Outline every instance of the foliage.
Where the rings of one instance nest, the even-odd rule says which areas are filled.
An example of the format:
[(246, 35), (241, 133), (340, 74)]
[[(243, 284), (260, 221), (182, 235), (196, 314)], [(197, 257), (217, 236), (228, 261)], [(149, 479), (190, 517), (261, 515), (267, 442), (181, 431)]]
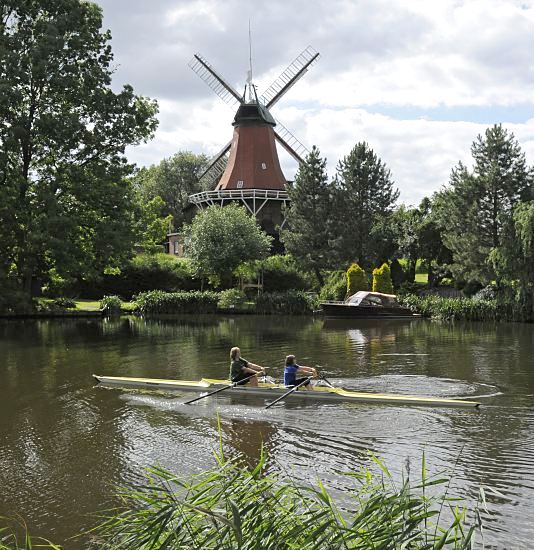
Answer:
[(391, 263), (390, 267), (391, 273), (392, 284), (396, 292), (407, 282), (407, 278), (403, 268), (401, 264), (398, 259), (394, 259)]
[(298, 267), (300, 266), (295, 258), (289, 254), (284, 255), (273, 255), (263, 260), (259, 263), (263, 276), (264, 291), (268, 292), (275, 291), (283, 291), (292, 289), (301, 290), (309, 290), (310, 284), (308, 274)]
[(109, 44), (110, 32), (101, 32), (102, 12), (96, 4), (79, 0), (35, 1), (5, 0), (0, 7), (0, 70), (2, 75), (0, 101), (0, 271), (14, 279), (26, 293), (32, 292), (32, 282), (45, 275), (53, 268), (63, 277), (102, 273), (107, 266), (115, 266), (129, 254), (133, 237), (131, 229), (132, 191), (125, 178), (132, 171), (124, 156), (124, 147), (148, 140), (156, 128), (157, 103), (135, 95), (130, 85), (117, 92), (112, 89), (113, 55)]
[(402, 295), (399, 299), (401, 304), (426, 317), (443, 320), (493, 321), (508, 320), (514, 320), (514, 314), (511, 309), (500, 306), (496, 300), (490, 300), (474, 298), (446, 298), (434, 295), (422, 297), (414, 295)]
[[(381, 473), (377, 474), (367, 469), (347, 474), (354, 484), (348, 506), (341, 510), (320, 480), (313, 486), (303, 485), (264, 473), (266, 465), (264, 455), (254, 468), (249, 469), (239, 460), (226, 460), (222, 454), (218, 458), (218, 467), (193, 477), (180, 477), (160, 468), (149, 468), (147, 482), (139, 486), (124, 489), (121, 493), (122, 506), (95, 530), (97, 547), (103, 549), (134, 548), (184, 548), (261, 550), (297, 549), (308, 550), (323, 548), (333, 550), (391, 548), (470, 548), (474, 541), (475, 525), (468, 526), (467, 511), (460, 508), (459, 499), (447, 496), (450, 482), (447, 478), (428, 478), (424, 460), (420, 482), (413, 484), (407, 475), (398, 486), (384, 464), (372, 456), (373, 465)], [(444, 507), (451, 513), (447, 525), (441, 512)]]
[(367, 275), (363, 269), (356, 263), (353, 263), (348, 269), (346, 273), (347, 285), (347, 295), (350, 296), (361, 290), (368, 290), (369, 286)]
[(262, 231), (256, 220), (248, 215), (245, 208), (234, 204), (230, 204), (222, 208), (218, 206), (212, 206), (197, 214), (191, 225), (184, 227), (185, 238), (189, 241), (186, 254), (191, 258), (199, 273), (206, 275), (215, 275), (227, 281), (240, 263), (253, 260), (258, 260), (267, 256), (269, 252), (272, 238)]
[(392, 294), (394, 293), (392, 281), (391, 276), (391, 271), (389, 266), (386, 262), (379, 268), (375, 268), (373, 271), (373, 281), (372, 288), (373, 292), (378, 292), (388, 294)]
[(294, 290), (290, 290), (285, 292), (265, 292), (259, 295), (256, 300), (256, 312), (262, 314), (302, 315), (311, 313), (319, 307), (316, 299), (310, 295), (302, 291)]
[(332, 214), (337, 223), (333, 245), (341, 265), (356, 261), (364, 268), (384, 260), (383, 253), (388, 247), (384, 241), (392, 236), (384, 230), (388, 227), (384, 220), (391, 216), (392, 208), (399, 195), (399, 191), (394, 189), (390, 171), (364, 141), (357, 144), (347, 156), (339, 162), (335, 183), (336, 187), (336, 199)]
[(157, 290), (139, 294), (135, 300), (136, 311), (144, 315), (161, 314), (194, 313), (213, 313), (216, 311), (219, 298), (219, 294), (212, 291), (204, 291), (178, 292), (170, 293)]
[(329, 242), (332, 234), (332, 211), (333, 197), (335, 189), (328, 181), (326, 170), (326, 159), (321, 159), (319, 149), (314, 146), (304, 162), (300, 164), (294, 183), (287, 188), (291, 206), (286, 212), (286, 229), (281, 232), (281, 238), (287, 251), (294, 256), (304, 269), (314, 271), (320, 286), (325, 284), (320, 270), (331, 268), (333, 261), (331, 246)]
[(230, 289), (224, 290), (219, 293), (219, 299), (217, 305), (218, 308), (223, 309), (237, 308), (238, 309), (243, 307), (245, 303), (247, 298), (244, 292), (238, 289)]
[(137, 221), (137, 227), (138, 243), (146, 253), (155, 253), (162, 250), (168, 232), (172, 222), (172, 215), (164, 216), (165, 204), (161, 197), (157, 196), (149, 200), (141, 202), (139, 206), (139, 218)]
[(453, 263), (451, 267), (455, 275), (467, 280), (475, 280), (485, 284), (500, 278), (490, 257), (492, 251), (501, 248), (515, 208), (520, 202), (529, 200), (533, 197), (534, 172), (526, 166), (525, 156), (513, 135), (499, 125), (487, 129), (484, 136), (478, 136), (472, 146), (471, 150), (475, 163), (472, 173), (461, 163), (452, 171), (449, 187), (435, 197), (441, 225), (444, 231), (444, 241), (453, 253)]
[(122, 269), (120, 273), (105, 275), (97, 280), (89, 280), (80, 284), (79, 288), (81, 296), (97, 298), (107, 294), (117, 295), (125, 298), (129, 298), (138, 293), (153, 290), (162, 290), (170, 292), (182, 290), (198, 290), (201, 286), (201, 281), (195, 278), (191, 261), (185, 258), (177, 258), (168, 254), (161, 253), (159, 254), (140, 254), (131, 259)]
[(31, 550), (35, 548), (54, 550), (63, 550), (63, 547), (55, 544), (44, 538), (32, 536), (29, 532), (27, 525), (21, 520), (14, 520), (10, 518), (0, 517), (0, 550)]
[(346, 272), (341, 270), (336, 270), (328, 273), (325, 280), (325, 285), (320, 289), (319, 296), (321, 301), (328, 300), (340, 301), (345, 298), (347, 290), (347, 279)]
[(188, 196), (203, 190), (199, 178), (207, 166), (207, 157), (203, 155), (196, 155), (188, 151), (180, 151), (171, 157), (163, 159), (158, 165), (154, 165), (147, 168), (141, 168), (132, 179), (133, 184), (137, 192), (139, 204), (143, 205), (159, 197), (163, 200), (162, 216), (172, 216), (172, 222), (175, 230), (179, 230), (184, 222), (184, 209), (189, 205)]
[(107, 295), (109, 296), (104, 296), (100, 302), (100, 308), (105, 315), (116, 315), (121, 313), (122, 305), (122, 301), (118, 296), (114, 295)]
[(76, 303), (74, 299), (65, 297), (58, 297), (60, 298), (56, 298), (53, 302), (56, 307), (66, 309), (71, 308), (76, 308)]

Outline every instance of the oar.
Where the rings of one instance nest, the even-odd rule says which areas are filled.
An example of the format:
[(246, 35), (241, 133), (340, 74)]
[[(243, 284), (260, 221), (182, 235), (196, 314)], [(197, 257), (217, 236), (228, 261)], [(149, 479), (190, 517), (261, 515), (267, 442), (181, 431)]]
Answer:
[[(328, 384), (331, 388), (336, 389), (332, 383), (325, 377), (323, 373), (320, 373), (319, 375), (319, 379), (321, 379)], [(324, 368), (320, 365), (316, 365), (316, 367), (321, 369)]]
[(334, 389), (335, 389), (334, 385), (330, 382), (329, 381), (325, 376), (321, 374), (320, 377), (323, 381), (327, 383), (328, 386)]
[(303, 385), (313, 377), (311, 376), (309, 377), (308, 377), (300, 383), (274, 401), (268, 404), (265, 408), (266, 409), (270, 408), (272, 406), (283, 399), (290, 394), (296, 391), (299, 387)]
[(262, 371), (258, 371), (258, 372), (238, 381), (208, 393), (201, 396), (188, 401), (184, 402), (184, 404), (190, 404), (202, 399), (218, 393), (230, 388), (232, 388), (258, 375)]

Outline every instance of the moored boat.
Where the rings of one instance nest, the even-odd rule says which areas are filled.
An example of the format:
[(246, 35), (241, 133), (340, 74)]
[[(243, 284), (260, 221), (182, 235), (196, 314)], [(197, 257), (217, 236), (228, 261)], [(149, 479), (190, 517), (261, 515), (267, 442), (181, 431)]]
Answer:
[(401, 318), (420, 317), (420, 315), (414, 314), (411, 310), (400, 305), (396, 299), (396, 295), (385, 294), (376, 292), (363, 291), (359, 291), (349, 297), (344, 301), (327, 301), (320, 304), (325, 316), (331, 318)]
[[(366, 403), (403, 405), (467, 408), (479, 407), (480, 403), (463, 399), (456, 399), (408, 395), (359, 392), (331, 386), (316, 385), (310, 390), (296, 391), (287, 396), (287, 399), (298, 400), (340, 401)], [(229, 384), (228, 380), (208, 379), (203, 379), (199, 381), (189, 381), (165, 379), (157, 379), (92, 375), (97, 381), (107, 386), (113, 386), (159, 390), (190, 391), (202, 393), (216, 390)], [(289, 389), (281, 384), (266, 382), (260, 382), (258, 387), (244, 386), (233, 387), (216, 395), (251, 395), (274, 399), (281, 396)]]

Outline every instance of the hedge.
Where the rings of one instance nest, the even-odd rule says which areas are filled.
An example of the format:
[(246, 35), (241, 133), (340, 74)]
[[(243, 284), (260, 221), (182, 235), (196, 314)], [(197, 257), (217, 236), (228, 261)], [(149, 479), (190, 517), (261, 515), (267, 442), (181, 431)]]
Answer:
[(158, 290), (140, 293), (135, 300), (135, 311), (143, 315), (158, 314), (197, 313), (212, 313), (216, 312), (219, 298), (219, 293), (211, 291), (203, 291), (179, 292), (169, 293)]

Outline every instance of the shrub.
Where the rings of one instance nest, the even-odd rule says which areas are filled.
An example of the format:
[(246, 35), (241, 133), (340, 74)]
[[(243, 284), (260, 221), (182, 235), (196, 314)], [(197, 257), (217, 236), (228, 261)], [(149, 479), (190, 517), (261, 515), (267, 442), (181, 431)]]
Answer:
[[(472, 526), (460, 498), (448, 496), (450, 480), (443, 478), (428, 478), (423, 458), (421, 479), (414, 484), (407, 474), (398, 484), (382, 462), (372, 456), (373, 465), (379, 473), (364, 469), (348, 474), (347, 479), (352, 479), (353, 487), (347, 491), (351, 497), (349, 507), (340, 507), (321, 482), (308, 486), (274, 474), (265, 475), (266, 463), (264, 455), (255, 467), (248, 469), (239, 458), (231, 461), (217, 455), (218, 466), (193, 477), (178, 476), (160, 468), (150, 468), (146, 483), (121, 490), (121, 507), (95, 530), (100, 549), (135, 548), (197, 548), (227, 550), (260, 548), (266, 550), (289, 549), (440, 548), (473, 548), (475, 526), (481, 515), (476, 506), (471, 518)], [(450, 513), (441, 514), (443, 508)]]
[(144, 315), (158, 314), (193, 313), (212, 313), (216, 311), (219, 297), (218, 293), (211, 291), (198, 291), (169, 293), (157, 290), (139, 294), (135, 300), (135, 311)]
[(153, 290), (162, 290), (167, 292), (199, 290), (201, 286), (201, 281), (195, 277), (190, 260), (183, 258), (177, 258), (167, 254), (161, 253), (159, 254), (140, 254), (136, 256), (122, 268), (120, 274), (107, 274), (97, 281), (85, 281), (81, 283), (80, 294), (86, 297), (99, 297), (103, 295), (117, 295), (128, 299), (138, 293)]
[(389, 265), (385, 263), (379, 268), (375, 268), (373, 271), (373, 284), (372, 288), (373, 292), (378, 292), (388, 294), (393, 294), (394, 292), (391, 277), (391, 273)]
[(500, 307), (495, 300), (490, 300), (466, 298), (446, 298), (434, 295), (422, 297), (411, 295), (406, 295), (399, 298), (401, 304), (427, 317), (443, 320), (497, 321), (508, 317), (512, 314), (506, 308)]
[(326, 277), (324, 286), (320, 289), (319, 296), (320, 300), (334, 300), (338, 301), (344, 299), (346, 295), (347, 287), (346, 273), (341, 270), (330, 272)]
[(278, 291), (283, 291), (292, 289), (299, 290), (308, 290), (310, 287), (310, 282), (306, 273), (299, 269), (297, 264), (291, 255), (274, 255), (263, 260), (260, 265), (263, 272), (263, 289), (265, 292)]
[(292, 290), (284, 292), (278, 292), (264, 293), (257, 297), (256, 302), (256, 312), (264, 314), (280, 314), (299, 315), (311, 313), (318, 308), (317, 300), (312, 296), (302, 291)]
[(116, 315), (121, 313), (122, 303), (120, 297), (113, 295), (108, 296), (104, 296), (100, 302), (100, 308), (104, 313), (106, 315)]
[(347, 285), (347, 295), (350, 296), (354, 294), (359, 291), (368, 290), (368, 283), (367, 276), (365, 272), (357, 263), (353, 263), (348, 269), (346, 273)]
[(63, 309), (72, 308), (76, 308), (76, 302), (71, 298), (64, 297), (60, 297), (53, 300), (54, 307), (55, 306)]
[(240, 308), (244, 306), (246, 300), (246, 296), (244, 292), (238, 289), (227, 289), (219, 293), (219, 299), (217, 305), (217, 307), (221, 309)]
[(390, 266), (392, 283), (394, 288), (394, 290), (398, 292), (401, 287), (407, 282), (406, 279), (407, 279), (406, 274), (403, 268), (398, 259), (392, 261)]
[(470, 280), (465, 285), (462, 290), (465, 295), (468, 296), (472, 296), (474, 295), (483, 288), (483, 286), (480, 282), (476, 281)]

